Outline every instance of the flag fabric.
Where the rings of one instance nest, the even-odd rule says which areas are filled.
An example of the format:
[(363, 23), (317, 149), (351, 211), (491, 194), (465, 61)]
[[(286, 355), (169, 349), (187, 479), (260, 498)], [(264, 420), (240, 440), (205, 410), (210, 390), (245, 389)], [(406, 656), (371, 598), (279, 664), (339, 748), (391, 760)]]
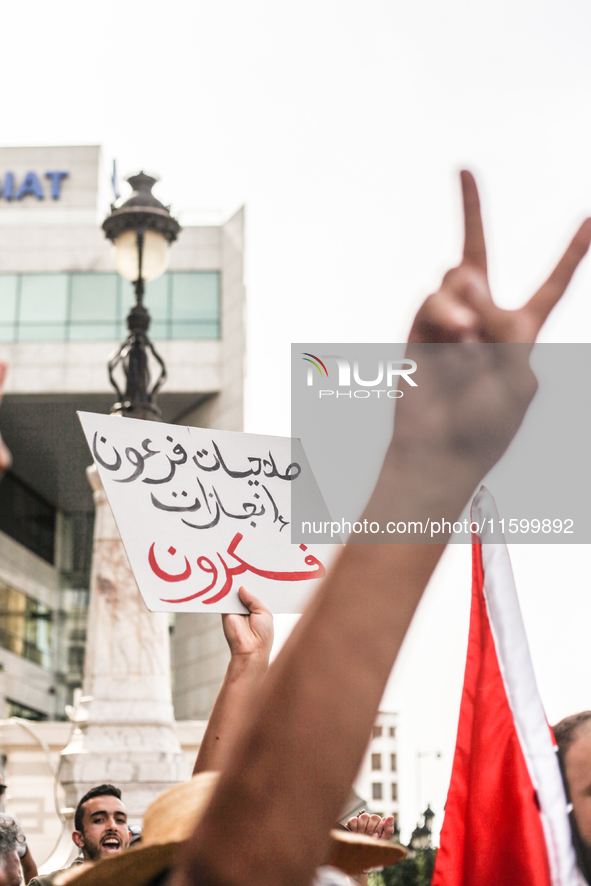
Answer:
[(580, 882), (568, 819), (568, 809), (555, 744), (539, 697), (506, 544), (491, 543), (488, 527), (499, 525), (493, 496), (482, 486), (472, 505), (472, 520), (486, 530), (472, 540), (472, 597), (467, 658), (454, 761), (432, 886), (578, 886)]
[(119, 184), (118, 180), (116, 159), (113, 159), (112, 172), (111, 182), (114, 196), (114, 201), (117, 201), (120, 197)]

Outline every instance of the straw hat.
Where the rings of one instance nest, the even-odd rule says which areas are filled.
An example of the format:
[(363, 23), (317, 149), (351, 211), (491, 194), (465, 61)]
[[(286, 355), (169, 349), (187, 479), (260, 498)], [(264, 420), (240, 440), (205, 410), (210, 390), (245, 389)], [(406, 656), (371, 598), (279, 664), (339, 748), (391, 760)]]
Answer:
[[(54, 880), (54, 886), (115, 886), (144, 886), (172, 866), (178, 858), (179, 845), (189, 838), (210, 800), (218, 780), (219, 772), (205, 772), (194, 776), (191, 780), (172, 787), (156, 798), (145, 812), (141, 841), (126, 851), (100, 860), (95, 863), (88, 862), (62, 872)], [(329, 856), (325, 862), (350, 874), (358, 873), (372, 867), (391, 865), (402, 860), (407, 854), (403, 847), (344, 830), (332, 830)]]

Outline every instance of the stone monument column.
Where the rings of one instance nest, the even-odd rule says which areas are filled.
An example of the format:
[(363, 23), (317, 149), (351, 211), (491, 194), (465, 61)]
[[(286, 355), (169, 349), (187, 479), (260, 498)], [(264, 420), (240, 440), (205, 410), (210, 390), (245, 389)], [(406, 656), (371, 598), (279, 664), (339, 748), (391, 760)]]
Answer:
[(87, 471), (94, 495), (96, 513), (84, 677), (83, 696), (76, 711), (76, 726), (71, 740), (62, 753), (60, 779), (66, 791), (67, 806), (74, 807), (86, 791), (97, 784), (112, 783), (121, 788), (131, 823), (139, 823), (148, 804), (167, 787), (189, 777), (190, 763), (185, 760), (176, 734), (171, 689), (168, 617), (163, 613), (150, 613), (143, 603), (95, 465)]

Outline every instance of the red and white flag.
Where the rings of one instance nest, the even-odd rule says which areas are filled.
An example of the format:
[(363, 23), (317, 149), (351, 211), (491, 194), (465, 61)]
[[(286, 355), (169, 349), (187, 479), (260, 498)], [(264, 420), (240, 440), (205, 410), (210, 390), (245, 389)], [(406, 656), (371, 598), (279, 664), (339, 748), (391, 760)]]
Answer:
[(568, 817), (567, 802), (554, 743), (537, 688), (506, 544), (491, 543), (488, 527), (499, 525), (494, 499), (483, 486), (472, 503), (472, 520), (486, 529), (472, 545), (473, 579), (468, 651), (454, 761), (432, 886), (576, 886), (580, 883)]

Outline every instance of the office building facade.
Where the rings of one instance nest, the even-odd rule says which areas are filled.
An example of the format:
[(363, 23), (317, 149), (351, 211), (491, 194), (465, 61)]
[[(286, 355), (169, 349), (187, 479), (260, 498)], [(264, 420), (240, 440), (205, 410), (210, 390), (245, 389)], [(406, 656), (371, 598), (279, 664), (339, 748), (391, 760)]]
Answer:
[[(13, 466), (0, 485), (0, 718), (19, 716), (36, 720), (60, 720), (82, 682), (94, 513), (91, 490), (84, 471), (91, 459), (76, 417), (76, 410), (108, 413), (116, 397), (107, 375), (107, 359), (126, 336), (125, 316), (133, 302), (133, 286), (115, 272), (111, 245), (99, 227), (108, 209), (108, 172), (101, 172), (100, 148), (93, 146), (64, 147), (0, 148), (0, 357), (9, 363), (0, 427), (13, 456)], [(168, 272), (147, 285), (145, 302), (152, 317), (150, 335), (167, 366), (168, 378), (158, 400), (164, 422), (242, 430), (244, 337), (243, 210), (223, 224), (184, 227), (172, 249)], [(227, 655), (217, 616), (178, 615), (170, 624), (175, 711), (178, 720), (207, 718), (225, 669)]]
[(367, 811), (384, 816), (393, 816), (397, 827), (399, 816), (398, 778), (397, 715), (392, 712), (379, 711), (373, 727), (370, 742), (362, 763), (355, 785), (355, 790), (367, 802)]

